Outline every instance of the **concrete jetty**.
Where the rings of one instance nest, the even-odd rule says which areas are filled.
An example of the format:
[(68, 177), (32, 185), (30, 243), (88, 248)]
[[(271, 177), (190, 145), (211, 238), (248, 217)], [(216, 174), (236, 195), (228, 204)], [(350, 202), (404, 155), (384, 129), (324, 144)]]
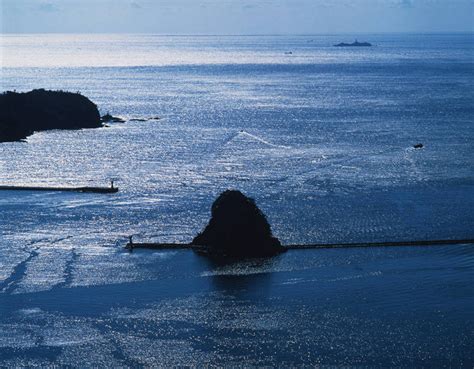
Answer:
[(180, 249), (191, 249), (194, 247), (190, 244), (186, 244), (168, 243), (142, 243), (128, 242), (125, 247), (125, 248), (129, 250), (138, 249), (150, 249), (154, 250), (173, 249), (173, 250)]
[(432, 246), (447, 245), (470, 244), (474, 244), (474, 239), (458, 239), (454, 240), (429, 240), (407, 241), (374, 242), (358, 243), (339, 243), (317, 244), (306, 244), (286, 245), (285, 247), (288, 249), (317, 249), (340, 248), (353, 248), (376, 247), (390, 247), (413, 246)]
[[(474, 244), (474, 239), (457, 239), (455, 240), (432, 240), (410, 241), (377, 242), (355, 243), (339, 243), (317, 244), (308, 244), (288, 245), (282, 246), (288, 250), (320, 249), (352, 248), (383, 247), (422, 246), (458, 245), (459, 244)], [(168, 243), (140, 243), (128, 242), (125, 248), (129, 250), (138, 249), (145, 249), (160, 250), (171, 249), (175, 250), (180, 249), (191, 249), (201, 251), (203, 246), (197, 246), (190, 244)]]
[(33, 191), (56, 192), (69, 192), (92, 193), (102, 193), (104, 194), (117, 193), (119, 189), (116, 187), (55, 187), (48, 187), (26, 186), (0, 186), (0, 191)]

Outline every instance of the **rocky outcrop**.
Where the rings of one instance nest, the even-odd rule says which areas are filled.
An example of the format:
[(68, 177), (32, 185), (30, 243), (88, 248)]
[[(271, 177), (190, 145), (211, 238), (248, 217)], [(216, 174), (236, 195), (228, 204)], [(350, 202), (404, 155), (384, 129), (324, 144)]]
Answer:
[(113, 116), (108, 113), (101, 117), (102, 122), (105, 123), (124, 123), (125, 121), (125, 120), (119, 117), (117, 117)]
[(227, 190), (220, 195), (215, 201), (212, 206), (210, 223), (205, 227), (204, 231), (196, 236), (192, 242), (192, 246), (199, 246), (207, 253), (211, 255), (222, 256), (245, 257), (258, 257), (275, 255), (285, 251), (286, 249), (282, 247), (279, 240), (272, 235), (271, 228), (265, 216), (255, 203), (254, 200), (247, 197), (239, 191), (233, 190)]
[(36, 131), (56, 129), (71, 129), (94, 128), (101, 127), (102, 125), (99, 112), (96, 105), (86, 97), (78, 93), (74, 93), (59, 91), (49, 91), (42, 89), (38, 89), (26, 93), (6, 92), (0, 95), (0, 142), (22, 140)]
[(161, 118), (157, 116), (153, 116), (155, 117), (143, 118), (132, 118), (128, 120), (131, 122), (145, 122), (155, 120), (161, 120)]

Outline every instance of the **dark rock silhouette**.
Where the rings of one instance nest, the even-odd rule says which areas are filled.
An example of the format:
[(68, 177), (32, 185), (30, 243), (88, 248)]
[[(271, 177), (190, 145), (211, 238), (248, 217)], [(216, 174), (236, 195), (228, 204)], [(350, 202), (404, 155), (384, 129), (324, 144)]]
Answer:
[(8, 91), (0, 95), (0, 142), (22, 140), (36, 131), (56, 129), (70, 129), (93, 128), (101, 127), (100, 115), (96, 105), (84, 96), (78, 93), (74, 93), (59, 91), (48, 91), (43, 89), (39, 89), (24, 93), (20, 93)]
[(421, 143), (418, 143), (413, 146), (415, 149), (420, 149), (424, 147), (425, 146)]
[(351, 43), (345, 43), (343, 42), (335, 45), (333, 46), (340, 47), (369, 47), (373, 45), (367, 42), (359, 42), (356, 40), (355, 42)]
[(133, 118), (129, 119), (130, 122), (134, 122), (132, 121), (139, 122), (145, 122), (153, 120), (160, 120), (161, 118), (157, 116), (153, 116), (155, 117), (143, 118)]
[(211, 218), (204, 231), (196, 236), (192, 242), (192, 246), (201, 246), (204, 252), (210, 255), (220, 256), (241, 257), (258, 257), (275, 255), (286, 250), (277, 238), (273, 237), (270, 226), (265, 216), (257, 206), (253, 199), (248, 198), (239, 191), (233, 190), (227, 190), (220, 195), (215, 201), (212, 206), (211, 213)]
[(124, 123), (125, 121), (125, 120), (119, 117), (117, 117), (113, 116), (108, 113), (101, 117), (102, 122), (105, 123)]

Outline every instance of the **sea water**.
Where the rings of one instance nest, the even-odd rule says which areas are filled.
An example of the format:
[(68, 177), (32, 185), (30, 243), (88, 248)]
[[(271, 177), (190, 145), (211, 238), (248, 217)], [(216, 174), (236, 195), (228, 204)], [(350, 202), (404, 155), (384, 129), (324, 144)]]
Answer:
[[(474, 37), (470, 34), (411, 35), (358, 35), (375, 46), (368, 48), (335, 48), (333, 44), (354, 39), (352, 35), (314, 36), (239, 36), (79, 35), (1, 35), (1, 90), (27, 91), (36, 88), (79, 91), (97, 104), (100, 111), (130, 119), (156, 119), (115, 124), (100, 129), (35, 133), (24, 143), (0, 143), (0, 185), (71, 186), (108, 185), (111, 179), (121, 190), (115, 195), (0, 191), (0, 366), (62, 365), (68, 366), (235, 365), (277, 366), (472, 367), (474, 360), (472, 345), (474, 324), (474, 249), (470, 245), (418, 247), (292, 251), (275, 258), (220, 264), (186, 251), (124, 251), (129, 234), (137, 241), (188, 242), (206, 225), (213, 200), (226, 188), (239, 189), (257, 201), (282, 243), (368, 242), (473, 238), (474, 207)], [(417, 142), (425, 145), (420, 151), (412, 148)]]

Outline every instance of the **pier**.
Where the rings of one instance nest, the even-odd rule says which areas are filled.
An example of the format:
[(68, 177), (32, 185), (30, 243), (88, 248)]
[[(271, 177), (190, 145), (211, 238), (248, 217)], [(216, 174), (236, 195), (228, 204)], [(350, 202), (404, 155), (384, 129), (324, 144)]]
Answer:
[(138, 249), (164, 250), (166, 249), (168, 250), (189, 249), (193, 249), (194, 247), (193, 245), (189, 244), (167, 243), (142, 243), (128, 242), (125, 247), (125, 248), (129, 250)]
[[(470, 244), (474, 244), (474, 239), (457, 239), (455, 240), (432, 240), (410, 241), (377, 242), (355, 243), (339, 243), (317, 244), (305, 244), (285, 245), (284, 247), (288, 250), (322, 249), (354, 248), (383, 247), (400, 247), (404, 246), (408, 247), (421, 246), (434, 246), (449, 245)], [(125, 248), (131, 251), (134, 249), (169, 250), (187, 249), (202, 250), (204, 246), (198, 246), (189, 244), (169, 243), (134, 243), (133, 241), (126, 244)]]
[(69, 192), (92, 193), (99, 193), (106, 194), (117, 193), (119, 189), (116, 187), (110, 186), (112, 187), (48, 187), (26, 186), (0, 186), (0, 191), (32, 191), (55, 192)]
[(339, 243), (317, 244), (304, 244), (286, 245), (285, 247), (290, 250), (317, 249), (344, 248), (355, 248), (378, 247), (391, 247), (414, 246), (434, 246), (447, 245), (470, 244), (474, 244), (474, 239), (457, 239), (455, 240), (432, 240), (410, 241), (401, 241), (379, 242), (353, 243)]

